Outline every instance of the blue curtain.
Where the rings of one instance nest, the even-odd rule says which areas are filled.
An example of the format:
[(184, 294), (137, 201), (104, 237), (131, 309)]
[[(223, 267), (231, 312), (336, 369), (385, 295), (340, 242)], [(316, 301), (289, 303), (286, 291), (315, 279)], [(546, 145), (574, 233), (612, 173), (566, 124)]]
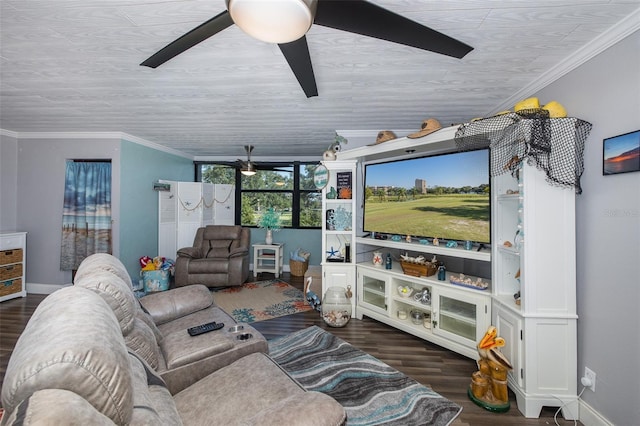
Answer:
[(111, 162), (87, 162), (67, 160), (66, 167), (61, 251), (61, 270), (75, 270), (85, 257), (95, 253), (112, 253), (111, 212)]

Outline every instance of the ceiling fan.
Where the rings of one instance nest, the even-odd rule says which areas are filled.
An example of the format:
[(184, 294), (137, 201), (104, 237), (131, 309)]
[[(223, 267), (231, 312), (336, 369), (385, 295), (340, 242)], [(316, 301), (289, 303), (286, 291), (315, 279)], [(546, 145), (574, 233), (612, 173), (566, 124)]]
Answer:
[(393, 42), (461, 59), (473, 49), (471, 46), (388, 10), (364, 0), (226, 0), (227, 9), (172, 42), (141, 63), (140, 65), (155, 68), (212, 36), (234, 24), (253, 37), (266, 42), (277, 43), (307, 97), (317, 96), (318, 92), (305, 34), (314, 23), (319, 25)]
[(255, 147), (252, 145), (245, 145), (244, 148), (247, 154), (247, 160), (246, 162), (238, 158), (238, 162), (240, 165), (240, 172), (244, 175), (248, 176), (252, 176), (256, 174), (257, 170), (254, 163), (251, 162), (251, 153)]

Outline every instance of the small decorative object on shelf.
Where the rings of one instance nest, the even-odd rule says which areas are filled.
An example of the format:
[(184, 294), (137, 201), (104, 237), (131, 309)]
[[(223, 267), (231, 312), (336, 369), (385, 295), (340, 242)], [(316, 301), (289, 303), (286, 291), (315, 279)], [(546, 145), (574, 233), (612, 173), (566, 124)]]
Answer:
[(392, 241), (396, 242), (400, 242), (402, 239), (400, 235), (393, 235), (391, 238)]
[(474, 281), (470, 278), (461, 273), (457, 276), (451, 276), (449, 281), (453, 284), (471, 288), (478, 290), (486, 290), (488, 287), (488, 283), (484, 282), (481, 278), (478, 278)]
[(431, 303), (431, 293), (429, 289), (425, 287), (422, 291), (418, 292), (414, 295), (414, 300), (419, 302), (424, 305), (430, 305)]
[(338, 172), (336, 175), (338, 199), (352, 199), (352, 175), (350, 171), (345, 172)]
[(399, 256), (401, 257), (400, 263), (404, 274), (417, 277), (424, 276), (430, 276), (435, 274), (437, 270), (436, 263), (434, 263), (435, 257), (431, 262), (427, 261), (423, 256), (413, 257), (408, 256), (408, 254)]
[(444, 265), (445, 264), (441, 264), (438, 269), (438, 280), (441, 281), (445, 281), (446, 279), (446, 269)]
[(397, 312), (397, 315), (398, 319), (402, 320), (406, 320), (407, 318), (407, 311), (403, 309), (399, 309)]
[(459, 244), (455, 241), (451, 240), (447, 242), (446, 245), (447, 248), (456, 248), (458, 245)]
[(327, 192), (326, 197), (328, 199), (336, 199), (338, 194), (335, 188), (336, 187), (331, 187), (329, 191)]
[(405, 239), (407, 243), (411, 243), (412, 242), (412, 238), (411, 235), (406, 235)]
[(340, 287), (330, 287), (325, 293), (322, 302), (322, 318), (326, 324), (332, 327), (344, 327), (349, 321), (352, 314), (352, 307), (351, 302), (344, 288)]
[(389, 270), (392, 269), (392, 259), (390, 253), (387, 253), (386, 259), (385, 262), (385, 269)]
[(466, 242), (465, 240), (464, 246), (465, 250), (472, 250), (473, 246), (473, 245), (472, 241), (467, 240)]
[(342, 206), (338, 206), (335, 211), (333, 219), (334, 219), (335, 230), (340, 231), (347, 231), (351, 229), (352, 219), (352, 213), (348, 211)]
[(413, 291), (413, 290), (411, 287), (407, 286), (398, 286), (397, 291), (398, 289), (398, 294), (402, 297), (406, 298), (410, 297)]
[(435, 238), (433, 238), (432, 243), (435, 246), (439, 246), (439, 241), (437, 237)]
[(429, 245), (429, 241), (426, 239), (420, 239), (419, 242), (420, 244), (425, 245)]
[(373, 265), (377, 267), (382, 267), (383, 261), (382, 254), (383, 253), (375, 251), (377, 252), (374, 252), (372, 260)]
[(424, 319), (424, 313), (420, 311), (416, 310), (412, 310), (410, 313), (411, 320), (413, 324), (417, 325), (421, 325), (423, 323)]

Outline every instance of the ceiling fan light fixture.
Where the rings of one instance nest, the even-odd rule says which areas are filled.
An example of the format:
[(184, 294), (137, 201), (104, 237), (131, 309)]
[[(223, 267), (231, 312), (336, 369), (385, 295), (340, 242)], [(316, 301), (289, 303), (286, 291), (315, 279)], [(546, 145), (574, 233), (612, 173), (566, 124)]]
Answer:
[(306, 34), (313, 23), (316, 9), (317, 0), (226, 0), (228, 11), (235, 24), (252, 37), (265, 42), (274, 43), (287, 43), (297, 40)]
[(256, 174), (256, 172), (253, 168), (249, 168), (248, 166), (248, 168), (241, 170), (241, 174), (245, 175), (246, 176), (252, 176)]

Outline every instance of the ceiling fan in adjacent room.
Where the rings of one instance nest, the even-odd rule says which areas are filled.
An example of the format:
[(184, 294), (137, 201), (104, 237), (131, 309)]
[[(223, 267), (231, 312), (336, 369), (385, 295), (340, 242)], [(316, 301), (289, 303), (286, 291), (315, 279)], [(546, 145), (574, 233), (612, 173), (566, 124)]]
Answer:
[(462, 58), (473, 49), (471, 46), (381, 7), (363, 0), (226, 0), (227, 10), (219, 14), (175, 40), (147, 59), (141, 65), (155, 68), (203, 41), (234, 24), (253, 37), (266, 42), (277, 43), (307, 97), (317, 96), (318, 92), (305, 34), (314, 23), (319, 25), (393, 42), (457, 58)]
[(247, 154), (247, 160), (246, 162), (240, 159), (237, 160), (240, 166), (240, 171), (243, 175), (248, 176), (252, 176), (256, 174), (257, 170), (255, 164), (251, 162), (251, 154), (254, 148), (254, 145), (245, 145), (244, 148)]

